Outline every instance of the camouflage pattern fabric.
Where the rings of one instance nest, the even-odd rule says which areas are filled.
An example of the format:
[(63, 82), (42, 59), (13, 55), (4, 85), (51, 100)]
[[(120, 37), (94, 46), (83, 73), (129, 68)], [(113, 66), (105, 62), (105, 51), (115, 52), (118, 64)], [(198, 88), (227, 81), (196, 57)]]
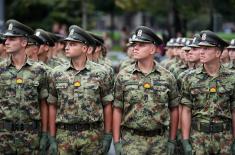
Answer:
[[(123, 113), (121, 125), (133, 129), (137, 129), (142, 131), (146, 131), (153, 130), (159, 128), (163, 126), (169, 126), (170, 115), (168, 107), (169, 108), (178, 106), (178, 92), (177, 88), (176, 81), (172, 74), (163, 68), (155, 61), (155, 66), (151, 73), (144, 75), (138, 68), (136, 63), (122, 70), (117, 76), (115, 83), (115, 98), (113, 106), (122, 109)], [(137, 138), (129, 144), (129, 148), (133, 147), (134, 148), (138, 149), (139, 144), (135, 148), (135, 146), (140, 140)], [(148, 145), (142, 145), (146, 147), (144, 150), (147, 150), (151, 143), (148, 143)], [(163, 141), (167, 141), (167, 137), (166, 139)], [(141, 146), (139, 149), (143, 149)], [(140, 150), (134, 150), (138, 152)], [(160, 147), (159, 145), (155, 148)]]
[(193, 130), (191, 130), (191, 137), (193, 152), (193, 154), (198, 155), (209, 155), (214, 154), (229, 155), (231, 154), (230, 147), (232, 143), (233, 139), (231, 132), (232, 131), (226, 131), (218, 133), (211, 134), (200, 132)]
[(166, 134), (162, 136), (157, 135), (152, 137), (146, 137), (137, 135), (125, 130), (122, 130), (122, 137), (123, 151), (125, 154), (126, 155), (166, 155), (166, 146), (168, 138), (167, 134)]
[(120, 71), (125, 68), (130, 66), (131, 65), (135, 63), (135, 60), (131, 59), (128, 59), (124, 61), (120, 64), (119, 71)]
[(48, 60), (47, 65), (52, 68), (54, 68), (58, 66), (64, 65), (70, 61), (67, 60), (62, 58), (56, 57), (54, 58), (52, 58)]
[[(57, 103), (57, 110), (56, 123), (65, 123), (69, 124), (78, 123), (82, 124), (85, 123), (103, 122), (103, 107), (112, 101), (113, 101), (113, 83), (110, 82), (110, 78), (107, 71), (105, 67), (99, 64), (89, 61), (87, 61), (84, 69), (79, 72), (75, 70), (71, 64), (66, 65), (55, 68), (52, 72), (49, 79), (49, 88), (50, 92), (48, 100), (49, 104), (53, 103)], [(103, 128), (99, 130), (99, 133), (96, 129), (85, 131), (80, 132), (64, 131), (60, 131), (57, 133), (57, 137), (59, 149), (62, 153), (67, 151), (70, 152), (76, 151), (79, 148), (83, 152), (89, 151), (91, 154), (98, 153), (99, 149), (96, 148), (101, 146), (100, 145)], [(67, 150), (66, 145), (70, 144)], [(74, 139), (76, 141), (70, 141)]]
[[(38, 63), (27, 60), (24, 66), (18, 71), (11, 63), (11, 59), (9, 59), (0, 63), (0, 104), (1, 102), (0, 111), (0, 121), (6, 120), (13, 123), (20, 123), (29, 124), (33, 121), (40, 120), (40, 101), (48, 97), (48, 92), (46, 80), (46, 72), (44, 68)], [(20, 154), (28, 154), (30, 150), (30, 152), (37, 151), (33, 149), (38, 148), (38, 137), (39, 131), (33, 133), (30, 131), (9, 131), (2, 128), (0, 130), (0, 136), (1, 142), (4, 142), (0, 146), (0, 150), (16, 151)]]
[(39, 134), (38, 132), (28, 131), (13, 131), (15, 132), (4, 130), (0, 130), (0, 142), (1, 140), (0, 147), (0, 154), (2, 155), (6, 154), (19, 155), (36, 155), (38, 154), (39, 146)]
[[(181, 104), (188, 107), (192, 109), (192, 120), (196, 120), (197, 122), (210, 123), (210, 122), (217, 123), (223, 123), (232, 121), (231, 111), (235, 106), (235, 92), (234, 88), (235, 84), (235, 73), (222, 65), (217, 76), (212, 77), (207, 74), (202, 65), (200, 67), (192, 71), (186, 75), (182, 84), (182, 97)], [(200, 139), (196, 140), (197, 134), (200, 138), (200, 134), (193, 132), (191, 136), (193, 140), (194, 151), (205, 151), (213, 148), (214, 150), (219, 149), (218, 146), (220, 146), (220, 149), (225, 151), (227, 146), (224, 149), (222, 146), (225, 141), (230, 141), (226, 145), (232, 142), (230, 137), (222, 134), (215, 134), (216, 135), (213, 139), (214, 134), (208, 134), (209, 138), (205, 137), (201, 132), (202, 138), (206, 138), (207, 140), (203, 142), (204, 150), (197, 150), (197, 141), (200, 145)], [(213, 143), (217, 138), (222, 139), (227, 137), (228, 139), (222, 141), (216, 140), (215, 145)], [(229, 152), (224, 153), (229, 155)]]
[(177, 77), (179, 76), (179, 74), (188, 69), (188, 66), (181, 61), (178, 61), (180, 62), (171, 65), (169, 69), (170, 72), (173, 73), (174, 76)]
[(49, 87), (50, 93), (47, 101), (50, 103), (57, 103), (58, 107), (57, 112), (57, 122), (61, 122), (66, 123), (66, 122), (73, 123), (83, 123), (81, 122), (90, 123), (104, 120), (103, 119), (103, 107), (108, 103), (113, 100), (113, 92), (111, 91), (113, 86), (108, 82), (108, 78), (107, 72), (105, 72), (102, 66), (91, 61), (87, 61), (85, 68), (79, 72), (74, 69), (72, 65), (69, 64), (64, 66), (56, 67), (52, 72), (49, 79)]
[(170, 66), (178, 62), (178, 60), (175, 56), (172, 60), (171, 58), (166, 64), (165, 62), (165, 66), (162, 66), (166, 69), (169, 70)]
[(75, 131), (71, 131), (59, 129), (57, 131), (57, 135), (58, 149), (58, 153), (61, 155), (75, 155), (81, 153), (79, 154), (86, 155), (102, 155), (102, 147), (101, 142), (103, 134), (103, 129), (99, 128), (101, 129), (97, 129), (87, 130), (81, 132)]

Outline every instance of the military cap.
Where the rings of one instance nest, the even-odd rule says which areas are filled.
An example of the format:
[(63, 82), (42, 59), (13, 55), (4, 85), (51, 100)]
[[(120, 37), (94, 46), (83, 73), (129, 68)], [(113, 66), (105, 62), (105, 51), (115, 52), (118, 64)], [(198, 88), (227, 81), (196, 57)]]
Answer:
[(171, 38), (167, 43), (166, 46), (169, 47), (174, 47), (174, 46), (176, 39), (175, 38)]
[(48, 35), (48, 32), (47, 32), (42, 29), (36, 29), (35, 34), (35, 35), (43, 41), (43, 44), (47, 44), (49, 46), (54, 46), (54, 42), (52, 38)]
[(187, 51), (191, 50), (191, 47), (188, 45), (191, 45), (193, 40), (194, 39), (188, 38), (187, 38), (183, 48), (181, 49)]
[(184, 47), (184, 46), (186, 42), (186, 38), (184, 38), (178, 37), (180, 38), (176, 38), (174, 45), (174, 47)]
[(102, 46), (104, 43), (104, 41), (102, 37), (96, 34), (90, 33), (89, 33), (93, 38), (95, 42), (95, 45), (98, 46)]
[(200, 36), (201, 34), (201, 40), (199, 44), (197, 45), (201, 46), (216, 47), (224, 48), (224, 47), (228, 46), (228, 43), (222, 39), (213, 32), (208, 30), (204, 30), (206, 31), (201, 31)]
[(6, 37), (18, 37), (16, 36), (21, 37), (21, 36), (28, 37), (30, 34), (31, 36), (34, 32), (31, 28), (15, 20), (11, 19), (12, 20), (8, 20), (6, 23), (6, 25), (7, 29), (6, 29), (4, 34), (2, 34)]
[(28, 45), (38, 45), (36, 46), (44, 44), (43, 40), (42, 40), (37, 36), (34, 34), (32, 36), (31, 34), (28, 38)]
[(64, 36), (60, 34), (52, 33), (51, 32), (47, 32), (49, 36), (53, 41), (54, 42), (59, 42), (64, 40)]
[(65, 41), (74, 41), (86, 44), (87, 45), (95, 45), (95, 41), (94, 41), (93, 37), (84, 30), (78, 26), (74, 25), (73, 25), (69, 27), (69, 34), (65, 39)]
[(192, 42), (192, 43), (188, 46), (194, 48), (198, 48), (201, 47), (197, 44), (199, 44), (201, 40), (201, 36), (199, 34), (195, 34)]
[(145, 26), (140, 26), (136, 28), (134, 32), (135, 33), (135, 37), (133, 38), (132, 39), (133, 42), (137, 42), (152, 43), (156, 45), (160, 45), (163, 44), (163, 41), (155, 34), (153, 30)]
[(229, 46), (226, 48), (231, 49), (235, 49), (235, 39), (232, 39), (230, 42)]

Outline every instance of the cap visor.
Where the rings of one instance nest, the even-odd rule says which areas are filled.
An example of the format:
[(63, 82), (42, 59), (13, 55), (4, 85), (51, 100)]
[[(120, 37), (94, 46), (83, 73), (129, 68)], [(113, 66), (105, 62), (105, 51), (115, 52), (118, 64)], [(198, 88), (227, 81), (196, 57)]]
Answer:
[(201, 42), (197, 45), (202, 46), (214, 47), (216, 46), (207, 42)]
[(7, 32), (2, 35), (5, 37), (20, 37), (24, 35), (17, 35), (10, 32)]
[(201, 47), (195, 44), (190, 44), (192, 45), (187, 45), (190, 47), (197, 48)]
[(185, 47), (183, 47), (182, 50), (191, 50), (191, 48), (187, 46)]
[(235, 49), (235, 46), (228, 46), (227, 49)]
[(73, 38), (69, 37), (68, 37), (64, 39), (64, 41), (68, 41), (81, 42), (80, 40), (77, 40)]
[(133, 39), (132, 42), (140, 42), (147, 43), (151, 43), (151, 41), (142, 40), (137, 38), (135, 39)]

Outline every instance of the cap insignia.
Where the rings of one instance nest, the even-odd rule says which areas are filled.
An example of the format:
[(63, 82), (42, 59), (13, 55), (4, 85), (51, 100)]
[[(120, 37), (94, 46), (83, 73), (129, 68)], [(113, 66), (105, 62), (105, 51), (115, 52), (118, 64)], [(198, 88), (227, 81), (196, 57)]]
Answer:
[(12, 30), (13, 28), (13, 24), (11, 22), (8, 27), (8, 30)]
[(137, 35), (139, 38), (142, 34), (142, 30), (138, 30)]
[(204, 35), (203, 33), (201, 38), (203, 39), (201, 40), (206, 40), (207, 35), (206, 34), (205, 32)]

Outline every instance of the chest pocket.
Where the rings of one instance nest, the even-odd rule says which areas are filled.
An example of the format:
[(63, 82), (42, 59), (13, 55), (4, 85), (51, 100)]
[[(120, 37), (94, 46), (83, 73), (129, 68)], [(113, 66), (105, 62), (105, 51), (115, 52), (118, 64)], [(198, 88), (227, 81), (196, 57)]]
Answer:
[(27, 81), (23, 84), (24, 86), (24, 91), (25, 95), (24, 93), (25, 99), (27, 101), (31, 101), (38, 100), (39, 94), (38, 96), (39, 92), (39, 81), (28, 81), (27, 83)]
[(131, 83), (127, 83), (125, 86), (124, 91), (124, 98), (125, 102), (127, 102), (131, 104), (133, 104), (141, 102), (141, 99), (143, 95), (143, 91), (142, 93), (139, 87), (139, 85), (136, 81), (136, 83), (133, 82), (134, 83), (129, 82)]
[(14, 92), (11, 87), (12, 87), (11, 82), (10, 80), (4, 80), (0, 82), (0, 98), (5, 99), (3, 98), (7, 98), (13, 96), (12, 92)]
[(151, 89), (153, 96), (153, 100), (158, 103), (167, 103), (169, 99), (169, 98), (168, 94), (169, 90), (168, 86), (165, 84), (157, 84), (159, 85), (154, 85), (152, 89)]
[(68, 89), (69, 85), (68, 82), (64, 81), (66, 82), (61, 81), (57, 81), (55, 84), (56, 90), (57, 91), (58, 101), (61, 101), (63, 99), (67, 99), (69, 94), (69, 90)]
[(83, 87), (84, 91), (84, 96), (87, 98), (96, 98), (100, 97), (99, 84), (100, 83), (86, 83), (86, 85), (85, 83)]

